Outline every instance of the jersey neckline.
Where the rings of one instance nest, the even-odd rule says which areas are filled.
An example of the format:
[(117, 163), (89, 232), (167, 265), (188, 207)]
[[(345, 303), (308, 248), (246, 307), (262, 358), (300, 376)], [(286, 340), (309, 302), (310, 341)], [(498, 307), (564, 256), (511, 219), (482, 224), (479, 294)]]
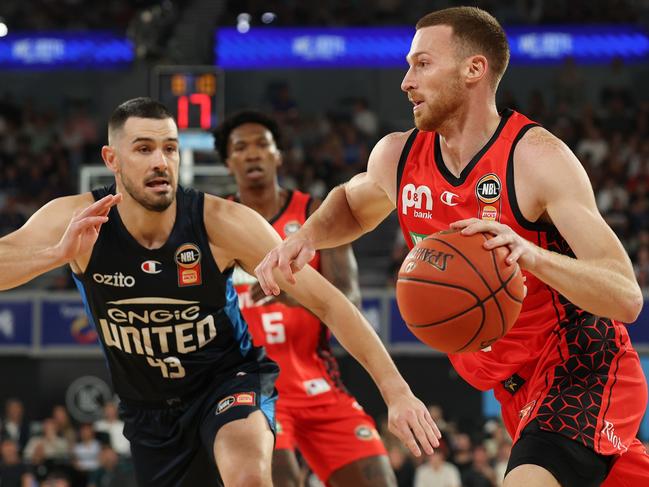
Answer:
[[(294, 195), (294, 191), (290, 189), (286, 188), (281, 188), (280, 186), (280, 192), (282, 189), (287, 192), (286, 200), (276, 214), (267, 220), (270, 225), (273, 225), (284, 213), (286, 211), (292, 200)], [(232, 196), (233, 200), (234, 201), (240, 204), (244, 204), (240, 200), (238, 192)]]
[(175, 200), (176, 204), (176, 211), (175, 220), (171, 231), (165, 242), (159, 248), (150, 249), (140, 244), (127, 229), (116, 206), (111, 210), (115, 212), (115, 219), (117, 224), (118, 230), (127, 241), (136, 249), (148, 252), (157, 252), (165, 250), (171, 241), (172, 241), (180, 226), (181, 208), (183, 201), (183, 195), (184, 191), (179, 184), (177, 187)]
[(466, 180), (468, 176), (485, 154), (491, 147), (495, 143), (510, 117), (514, 112), (510, 109), (506, 109), (501, 112), (501, 119), (495, 131), (491, 137), (478, 153), (474, 156), (466, 167), (465, 167), (457, 178), (447, 167), (444, 162), (441, 147), (440, 137), (439, 133), (435, 132), (434, 149), (434, 158), (438, 169), (446, 181), (455, 187), (462, 185)]

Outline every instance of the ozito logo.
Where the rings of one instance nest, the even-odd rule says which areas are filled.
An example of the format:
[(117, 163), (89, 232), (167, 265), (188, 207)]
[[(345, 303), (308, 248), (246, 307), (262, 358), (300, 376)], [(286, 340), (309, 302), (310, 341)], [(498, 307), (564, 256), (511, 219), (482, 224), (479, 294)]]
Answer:
[(481, 178), (476, 185), (476, 189), (475, 189), (477, 198), (484, 203), (490, 204), (496, 202), (500, 198), (501, 192), (501, 182), (499, 178), (496, 174), (487, 174)]
[(96, 273), (92, 276), (94, 281), (100, 284), (114, 287), (118, 287), (122, 288), (125, 287), (132, 288), (135, 284), (135, 278), (129, 275), (125, 275), (120, 272), (113, 274), (102, 274)]

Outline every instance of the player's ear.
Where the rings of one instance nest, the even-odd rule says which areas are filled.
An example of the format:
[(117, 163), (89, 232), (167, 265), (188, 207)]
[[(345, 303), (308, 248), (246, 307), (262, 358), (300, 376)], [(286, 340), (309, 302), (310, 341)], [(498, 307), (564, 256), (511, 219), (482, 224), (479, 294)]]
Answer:
[(465, 59), (465, 81), (470, 84), (475, 84), (486, 76), (488, 69), (488, 61), (486, 57), (482, 55), (473, 55)]
[(114, 173), (116, 173), (118, 169), (117, 164), (117, 159), (115, 150), (112, 146), (104, 145), (101, 150), (101, 155), (104, 162), (107, 167)]

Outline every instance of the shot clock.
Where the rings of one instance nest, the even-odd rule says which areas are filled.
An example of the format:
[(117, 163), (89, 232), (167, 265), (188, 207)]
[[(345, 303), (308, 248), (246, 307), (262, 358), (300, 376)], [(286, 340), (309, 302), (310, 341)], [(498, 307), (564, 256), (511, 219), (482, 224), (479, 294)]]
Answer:
[(180, 131), (193, 130), (210, 130), (216, 127), (222, 118), (223, 112), (223, 75), (221, 70), (213, 66), (157, 66), (153, 71), (151, 87), (151, 96), (165, 105), (172, 112)]

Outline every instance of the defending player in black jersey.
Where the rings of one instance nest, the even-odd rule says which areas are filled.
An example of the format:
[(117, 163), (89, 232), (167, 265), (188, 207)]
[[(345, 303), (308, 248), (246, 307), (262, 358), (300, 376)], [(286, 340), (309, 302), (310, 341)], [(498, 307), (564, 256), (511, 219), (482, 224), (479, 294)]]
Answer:
[[(177, 126), (165, 106), (144, 97), (122, 103), (109, 119), (109, 143), (101, 151), (107, 167), (115, 174), (115, 186), (79, 195), (55, 199), (36, 212), (23, 227), (0, 240), (0, 289), (10, 289), (60, 265), (70, 264), (90, 317), (99, 333), (116, 391), (122, 399), (122, 411), (140, 486), (210, 485), (210, 479), (195, 476), (215, 461), (225, 486), (271, 486), (270, 470), (273, 439), (276, 365), (264, 356), (263, 349), (252, 347), (246, 324), (241, 317), (231, 277), (235, 263), (251, 273), (263, 256), (281, 240), (261, 216), (241, 204), (178, 187), (179, 148)], [(410, 391), (379, 340), (355, 307), (313, 269), (301, 272), (294, 286), (277, 275), (279, 285), (326, 323), (341, 342), (372, 375), (388, 406), (393, 431), (418, 455), (421, 447), (430, 454), (440, 434), (423, 405)]]

